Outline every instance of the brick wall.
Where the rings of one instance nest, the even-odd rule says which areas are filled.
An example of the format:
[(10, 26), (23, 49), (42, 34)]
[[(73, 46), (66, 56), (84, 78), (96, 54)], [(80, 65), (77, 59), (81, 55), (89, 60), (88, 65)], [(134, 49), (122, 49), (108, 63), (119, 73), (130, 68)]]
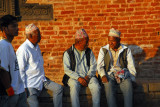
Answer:
[(46, 76), (60, 84), (64, 73), (62, 60), (63, 52), (68, 48), (74, 43), (74, 35), (77, 29), (82, 28), (86, 29), (86, 30), (89, 35), (90, 41), (89, 46), (93, 51), (97, 59), (99, 51), (101, 46), (107, 45), (107, 35), (111, 27), (118, 29), (122, 32), (121, 38), (121, 42), (131, 47), (135, 57), (138, 78), (142, 79), (146, 78), (146, 79), (150, 78), (150, 80), (157, 80), (160, 76), (160, 66), (159, 68), (160, 60), (160, 54), (159, 56), (160, 48), (160, 24), (159, 26), (160, 20), (160, 0), (27, 0), (27, 4), (28, 3), (53, 4), (53, 14), (54, 20), (44, 21), (35, 21), (37, 20), (29, 21), (23, 21), (19, 23), (19, 35), (13, 42), (13, 46), (17, 49), (25, 40), (24, 29), (27, 24), (34, 23), (41, 29), (42, 39), (39, 45), (43, 54), (45, 64), (44, 64)]

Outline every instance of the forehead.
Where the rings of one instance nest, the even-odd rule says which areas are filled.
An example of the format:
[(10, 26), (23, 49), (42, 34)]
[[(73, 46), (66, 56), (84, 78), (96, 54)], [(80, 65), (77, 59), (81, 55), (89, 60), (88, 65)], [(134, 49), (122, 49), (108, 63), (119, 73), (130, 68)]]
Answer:
[(37, 29), (32, 32), (36, 34), (40, 33), (39, 29)]
[(118, 38), (117, 37), (109, 36), (108, 35), (108, 40), (111, 41), (117, 41)]
[(18, 25), (18, 23), (15, 19), (14, 21), (13, 21), (8, 25)]

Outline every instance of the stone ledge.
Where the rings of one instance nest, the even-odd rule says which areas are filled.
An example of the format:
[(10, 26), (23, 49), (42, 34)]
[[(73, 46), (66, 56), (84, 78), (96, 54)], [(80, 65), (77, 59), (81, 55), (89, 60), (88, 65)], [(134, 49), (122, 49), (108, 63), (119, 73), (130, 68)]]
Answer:
[[(159, 107), (160, 103), (160, 87), (157, 85), (160, 85), (160, 83), (156, 82), (158, 83), (138, 83), (138, 85), (134, 90), (134, 107)], [(92, 107), (92, 97), (89, 89), (88, 87), (86, 88), (82, 88), (80, 92), (80, 99), (81, 107)], [(43, 90), (39, 98), (40, 103), (40, 107), (53, 107), (53, 100), (52, 96), (53, 96), (51, 91), (47, 90)], [(63, 106), (66, 107), (71, 107), (70, 92), (70, 91), (69, 87), (64, 87), (63, 100)], [(105, 92), (103, 88), (101, 90), (101, 107), (107, 107), (107, 100), (105, 96)], [(120, 105), (119, 107), (123, 107), (123, 96), (120, 90), (120, 88), (117, 93), (117, 100)]]

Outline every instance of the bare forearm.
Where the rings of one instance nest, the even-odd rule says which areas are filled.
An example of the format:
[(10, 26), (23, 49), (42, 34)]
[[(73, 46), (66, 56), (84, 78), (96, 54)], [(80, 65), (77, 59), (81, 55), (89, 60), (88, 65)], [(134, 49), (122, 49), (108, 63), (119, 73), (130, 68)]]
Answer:
[(4, 86), (6, 90), (7, 89), (10, 87), (11, 87), (11, 83), (10, 76), (9, 72), (6, 71), (2, 69), (0, 69), (0, 80)]

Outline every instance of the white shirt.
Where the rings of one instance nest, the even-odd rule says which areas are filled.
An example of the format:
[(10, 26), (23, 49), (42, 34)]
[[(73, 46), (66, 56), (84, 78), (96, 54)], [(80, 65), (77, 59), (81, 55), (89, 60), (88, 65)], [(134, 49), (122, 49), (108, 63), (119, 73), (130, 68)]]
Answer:
[(42, 90), (43, 86), (43, 82), (47, 80), (46, 79), (45, 77), (43, 63), (44, 65), (43, 57), (42, 57), (40, 49), (38, 43), (35, 47), (28, 39), (18, 48), (17, 53), (16, 51), (18, 61), (20, 74), (22, 79), (24, 83), (24, 87), (27, 88), (35, 88), (39, 90)]
[[(98, 56), (98, 67), (97, 65), (98, 72), (102, 78), (105, 74), (106, 75), (105, 69), (104, 58), (104, 53), (102, 48), (104, 48), (108, 50), (110, 57), (112, 63), (112, 59), (113, 60), (111, 51), (109, 49), (109, 44), (101, 48)], [(129, 71), (131, 75), (130, 76), (133, 82), (134, 80), (135, 82), (136, 71), (133, 57), (130, 49), (128, 47), (127, 55), (127, 59), (128, 65), (127, 63), (127, 68)], [(121, 44), (121, 47), (123, 47), (119, 50), (118, 57), (122, 51), (123, 53), (123, 50), (127, 48), (125, 45)], [(107, 75), (110, 75), (112, 71), (112, 68), (114, 68), (113, 63), (110, 64), (111, 68), (107, 73), (109, 74)], [(117, 66), (121, 65), (119, 63), (119, 56), (116, 63)]]
[(17, 60), (16, 55), (12, 46), (10, 42), (7, 41), (2, 39), (1, 41), (0, 39), (0, 60), (1, 64), (0, 62), (0, 67), (9, 72), (11, 76), (11, 85), (13, 88), (15, 94), (19, 94), (23, 92), (24, 92), (24, 85), (21, 78), (19, 73), (19, 69)]

